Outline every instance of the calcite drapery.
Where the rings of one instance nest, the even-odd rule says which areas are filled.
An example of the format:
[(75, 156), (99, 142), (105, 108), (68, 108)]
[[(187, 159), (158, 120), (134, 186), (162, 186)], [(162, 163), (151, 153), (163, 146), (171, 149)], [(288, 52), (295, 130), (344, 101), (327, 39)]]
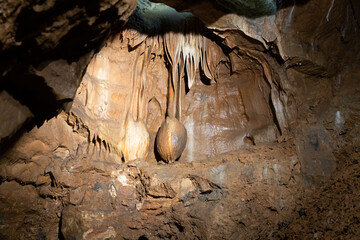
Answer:
[[(78, 91), (79, 97), (75, 98), (75, 103), (71, 111), (77, 116), (84, 120), (89, 127), (91, 141), (107, 145), (107, 149), (112, 149), (122, 154), (126, 160), (137, 158), (145, 158), (147, 154), (145, 150), (140, 154), (130, 154), (130, 146), (143, 145), (144, 149), (148, 149), (148, 141), (134, 141), (143, 137), (147, 140), (146, 126), (137, 122), (145, 121), (148, 114), (147, 103), (153, 98), (149, 94), (147, 88), (153, 88), (149, 74), (152, 62), (159, 55), (167, 58), (162, 58), (163, 64), (169, 64), (169, 82), (168, 87), (171, 93), (167, 97), (167, 115), (181, 119), (181, 99), (184, 89), (181, 90), (180, 82), (186, 79), (189, 90), (194, 83), (199, 64), (204, 76), (215, 80), (214, 73), (216, 65), (223, 56), (221, 48), (204, 36), (205, 29), (201, 22), (189, 13), (178, 13), (162, 4), (155, 4), (143, 1), (139, 1), (138, 7), (132, 18), (138, 16), (138, 21), (130, 21), (126, 29), (112, 39), (115, 45), (119, 36), (122, 46), (115, 46), (125, 52), (123, 43), (127, 44), (129, 50), (133, 52), (131, 73), (127, 72), (125, 76), (122, 70), (122, 83), (128, 90), (131, 83), (131, 97), (127, 92), (120, 95), (121, 91), (116, 94), (114, 89), (108, 89), (107, 84), (113, 84), (121, 88), (114, 78), (118, 64), (114, 64), (113, 55), (110, 61), (102, 56), (114, 48), (109, 42), (109, 47), (98, 53), (89, 66), (85, 79)], [(152, 16), (160, 9), (165, 13), (161, 19), (162, 23), (157, 25), (152, 22)], [(118, 106), (119, 110), (112, 109), (116, 106), (108, 106), (107, 103), (113, 102), (115, 94), (125, 101)], [(86, 95), (82, 99), (83, 91), (88, 91), (92, 88), (102, 92), (99, 97)], [(163, 27), (172, 15), (171, 10), (176, 13), (176, 22)], [(139, 136), (129, 129), (129, 124), (133, 127), (138, 126)], [(96, 123), (90, 119), (101, 119), (105, 119)], [(85, 105), (85, 109), (81, 108), (80, 105)], [(88, 85), (94, 83), (97, 87)], [(116, 57), (121, 58), (120, 53)], [(138, 149), (133, 151), (139, 153)]]
[(139, 58), (136, 59), (132, 73), (132, 91), (131, 95), (130, 106), (128, 110), (125, 122), (124, 131), (124, 135), (121, 141), (119, 146), (123, 157), (125, 161), (133, 160), (139, 158), (145, 159), (147, 157), (149, 149), (150, 139), (149, 133), (146, 126), (143, 121), (144, 121), (144, 92), (146, 80), (144, 73), (144, 69), (150, 61), (151, 52), (152, 50), (151, 46), (145, 50), (143, 56), (143, 60), (139, 62), (141, 63), (140, 71), (138, 71), (138, 63)]
[[(208, 78), (213, 79), (210, 65), (220, 59), (210, 59), (207, 54), (212, 50), (207, 48), (206, 41), (207, 38), (204, 36), (205, 30), (202, 24), (196, 18), (190, 17), (184, 19), (184, 23), (180, 25), (179, 33), (175, 33), (169, 32), (164, 34), (164, 40), (163, 44), (167, 59), (170, 65), (170, 77), (168, 86), (169, 92), (169, 97), (168, 108), (166, 121), (162, 124), (157, 135), (156, 143), (157, 151), (165, 162), (172, 162), (179, 158), (185, 147), (187, 139), (186, 129), (180, 121), (181, 116), (182, 94), (182, 79), (186, 77), (189, 90), (194, 84), (198, 66), (200, 65), (202, 70)], [(214, 48), (215, 52), (220, 48)], [(215, 70), (213, 66), (212, 70)]]
[[(166, 115), (181, 118), (188, 131), (189, 144), (184, 153), (190, 162), (197, 155), (202, 156), (231, 150), (245, 144), (246, 140), (253, 138), (256, 143), (275, 140), (278, 135), (277, 123), (281, 133), (286, 133), (287, 123), (284, 111), (282, 83), (275, 77), (278, 74), (273, 72), (272, 65), (261, 52), (239, 47), (235, 48), (220, 47), (222, 39), (217, 37), (190, 13), (180, 13), (162, 4), (156, 4), (140, 0), (138, 6), (125, 29), (110, 38), (104, 47), (91, 62), (86, 73), (71, 111), (87, 125), (90, 132), (90, 142), (105, 144), (106, 148), (124, 155), (120, 142), (126, 138), (126, 120), (129, 112), (137, 115), (138, 109), (142, 109), (139, 113), (150, 134), (150, 150), (153, 146), (157, 130), (165, 119)], [(213, 143), (211, 149), (204, 145), (204, 137)], [(131, 97), (133, 85), (139, 91)], [(195, 154), (194, 144), (201, 146)], [(201, 82), (215, 83), (207, 86)], [(273, 120), (281, 117), (286, 121)], [(137, 100), (137, 95), (142, 96), (142, 100)], [(89, 94), (93, 90), (100, 94)], [(185, 87), (179, 85), (185, 81)], [(226, 46), (228, 38), (223, 41)], [(135, 121), (139, 116), (133, 116)], [(225, 54), (222, 49), (227, 49)], [(229, 138), (234, 140), (229, 142)]]

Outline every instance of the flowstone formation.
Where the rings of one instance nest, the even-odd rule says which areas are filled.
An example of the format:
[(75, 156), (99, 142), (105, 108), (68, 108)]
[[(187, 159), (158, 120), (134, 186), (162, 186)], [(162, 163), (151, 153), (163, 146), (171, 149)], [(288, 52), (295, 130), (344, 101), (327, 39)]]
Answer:
[(143, 121), (144, 119), (144, 93), (146, 86), (146, 76), (144, 75), (144, 71), (150, 60), (151, 54), (151, 48), (145, 50), (143, 61), (139, 64), (142, 64), (139, 71), (138, 62), (137, 58), (133, 68), (132, 77), (132, 91), (131, 95), (130, 104), (125, 121), (124, 128), (124, 135), (119, 146), (120, 150), (125, 161), (128, 161), (138, 159), (138, 158), (145, 159), (148, 154), (149, 148), (149, 134), (147, 129)]
[[(71, 113), (87, 126), (91, 141), (99, 144), (99, 148), (108, 149), (123, 156), (126, 161), (141, 158), (135, 154), (129, 158), (128, 153), (135, 145), (143, 149), (141, 157), (146, 159), (148, 149), (151, 157), (157, 154), (166, 162), (173, 162), (184, 152), (184, 157), (190, 161), (197, 156), (212, 156), (217, 153), (234, 150), (240, 145), (246, 145), (249, 141), (258, 143), (272, 141), (281, 136), (286, 139), (288, 122), (285, 109), (286, 97), (282, 84), (286, 83), (286, 77), (273, 72), (265, 56), (251, 50), (241, 49), (233, 51), (223, 44), (222, 40), (208, 29), (195, 17), (189, 13), (179, 13), (163, 4), (157, 4), (146, 1), (139, 1), (137, 9), (130, 19), (125, 30), (113, 36), (91, 62), (76, 96)], [(205, 142), (198, 138), (215, 139), (212, 151), (205, 147), (194, 152), (194, 146)], [(250, 72), (237, 70), (245, 63), (250, 65), (252, 61), (256, 61), (258, 69)], [(227, 74), (229, 78), (241, 78), (230, 91), (224, 79)], [(213, 111), (210, 121), (215, 131), (210, 130), (208, 123), (201, 123), (209, 111)], [(134, 139), (147, 139), (148, 131), (150, 135), (150, 146), (154, 145), (156, 139), (155, 154), (152, 147), (148, 148), (147, 140), (142, 143)], [(199, 103), (197, 89), (202, 86), (214, 86), (212, 90), (208, 89), (202, 92)], [(232, 146), (224, 142), (231, 134), (237, 136)], [(246, 78), (256, 78), (254, 83), (246, 84)], [(90, 91), (98, 91), (99, 95), (88, 96)], [(126, 62), (132, 66), (130, 69), (123, 66), (122, 62)], [(141, 124), (140, 128), (135, 123), (139, 117)], [(229, 117), (234, 119), (228, 122)]]
[[(0, 167), (0, 239), (245, 239), (334, 239), (341, 238), (358, 239), (360, 226), (360, 187), (358, 182), (360, 167), (360, 117), (359, 26), (360, 2), (335, 0), (287, 1), (253, 0), (225, 1), (197, 1), (163, 0), (166, 4), (192, 13), (181, 13), (163, 4), (140, 1), (135, 11), (133, 1), (67, 2), (62, 1), (22, 2), (5, 13), (13, 19), (7, 23), (9, 34), (0, 39), (8, 50), (3, 55), (15, 53), (5, 65), (1, 85), (5, 90), (0, 93), (1, 126)], [(67, 110), (58, 112), (58, 104), (52, 105), (54, 99)], [(166, 122), (175, 132), (164, 131)], [(134, 12), (125, 26), (120, 22), (128, 20), (129, 12)], [(37, 26), (40, 19), (53, 19)], [(9, 1), (0, 5), (5, 6), (18, 1)], [(39, 124), (35, 126), (31, 119), (36, 119)]]

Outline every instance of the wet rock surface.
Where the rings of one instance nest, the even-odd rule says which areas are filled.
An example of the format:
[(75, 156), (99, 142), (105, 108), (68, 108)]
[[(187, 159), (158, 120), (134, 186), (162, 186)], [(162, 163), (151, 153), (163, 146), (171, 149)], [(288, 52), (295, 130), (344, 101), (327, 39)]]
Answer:
[[(205, 29), (201, 22), (188, 14), (175, 13), (168, 7), (162, 7), (152, 4), (143, 10), (139, 9), (135, 11), (136, 20), (146, 22), (151, 14), (155, 14), (157, 8), (164, 9), (173, 14), (177, 25), (175, 29), (165, 29), (165, 33), (153, 36), (149, 34), (162, 30), (152, 25), (141, 28), (131, 21), (125, 30), (109, 39), (106, 45), (91, 61), (76, 95), (70, 111), (88, 127), (91, 133), (90, 138), (105, 143), (115, 151), (120, 151), (117, 146), (120, 140), (125, 134), (127, 116), (134, 111), (131, 103), (138, 79), (144, 80), (146, 88), (141, 93), (144, 100), (138, 101), (136, 109), (144, 109), (144, 121), (149, 131), (152, 144), (160, 127), (166, 116), (175, 117), (175, 112), (179, 112), (179, 118), (188, 130), (185, 150), (182, 156), (191, 162), (196, 158), (212, 157), (220, 153), (235, 150), (246, 144), (246, 139), (253, 139), (255, 144), (273, 141), (282, 135), (285, 139), (288, 131), (288, 117), (284, 115), (286, 102), (284, 86), (287, 82), (286, 75), (277, 78), (277, 69), (272, 69), (268, 62), (266, 53), (245, 48), (231, 50), (214, 34)], [(172, 101), (168, 90), (172, 85), (175, 96), (178, 87), (180, 100)], [(160, 27), (171, 20), (164, 18), (159, 20)], [(152, 150), (148, 157), (155, 156)], [(89, 94), (94, 91), (98, 94)]]
[[(56, 1), (39, 4), (10, 2), (2, 3), (7, 10), (6, 33), (1, 35), (2, 59), (13, 50), (25, 58), (23, 65), (12, 58), (2, 66), (2, 87), (0, 109), (4, 109), (1, 138), (14, 137), (1, 146), (0, 165), (0, 239), (313, 239), (359, 238), (359, 211), (360, 107), (358, 17), (360, 6), (354, 1), (296, 1), (278, 8), (277, 14), (255, 18), (234, 14), (227, 14), (204, 1), (192, 3), (167, 2), (180, 10), (188, 8), (202, 20), (204, 35), (198, 36), (190, 31), (185, 37), (177, 32), (156, 36), (140, 31), (133, 22), (114, 33), (93, 57), (94, 51), (110, 27), (110, 19), (126, 20), (135, 6), (130, 2), (99, 2), (95, 4), (67, 4)], [(171, 69), (175, 69), (186, 85), (181, 88), (182, 101), (180, 118), (186, 128), (188, 137), (185, 150), (177, 161), (167, 164), (157, 158), (154, 145), (156, 134), (169, 109), (169, 81)], [(133, 85), (138, 87), (139, 105), (130, 110), (145, 123), (150, 137), (149, 157), (125, 162), (118, 146), (124, 134), (124, 124), (131, 104)], [(187, 65), (192, 69), (170, 67), (168, 58), (182, 37), (207, 43), (199, 48), (208, 55), (200, 57), (202, 66)], [(32, 14), (38, 18), (50, 16), (53, 21), (30, 31), (22, 21)], [(40, 124), (23, 129), (33, 115)], [(56, 112), (60, 105), (73, 99), (73, 104), (65, 104), (68, 111)], [(87, 47), (68, 55), (85, 41), (82, 37), (86, 38)], [(60, 53), (65, 45), (70, 48), (54, 57), (50, 52)], [(91, 33), (82, 35), (77, 29), (88, 29)], [(186, 53), (187, 45), (182, 44), (180, 53)], [(70, 43), (75, 35), (78, 42)], [(145, 85), (133, 84), (144, 80)], [(134, 12), (139, 21), (141, 14)], [(31, 48), (34, 53), (23, 50)]]

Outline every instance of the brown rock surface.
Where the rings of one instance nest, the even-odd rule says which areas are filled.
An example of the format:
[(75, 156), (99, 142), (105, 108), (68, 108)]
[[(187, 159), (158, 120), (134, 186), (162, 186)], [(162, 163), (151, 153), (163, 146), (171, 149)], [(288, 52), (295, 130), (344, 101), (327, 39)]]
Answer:
[[(165, 120), (165, 115), (174, 116), (177, 102), (167, 98), (167, 82), (170, 77), (176, 96), (176, 88), (181, 88), (181, 84), (177, 84), (177, 79), (186, 80), (187, 89), (180, 89), (180, 95), (185, 95), (180, 102), (179, 114), (186, 128), (192, 129), (188, 134), (188, 143), (183, 156), (190, 161), (194, 158), (210, 156), (237, 149), (248, 138), (254, 139), (256, 143), (274, 141), (278, 136), (287, 134), (287, 118), (284, 111), (284, 92), (278, 79), (274, 79), (272, 70), (264, 53), (243, 49), (235, 49), (229, 54), (222, 49), (228, 47), (214, 40), (216, 36), (210, 33), (204, 36), (194, 34), (190, 31), (183, 36), (180, 32), (187, 31), (188, 22), (195, 24), (194, 29), (201, 32), (206, 30), (188, 14), (171, 13), (179, 19), (177, 28), (184, 29), (178, 33), (168, 32), (163, 36), (147, 37), (140, 31), (160, 31), (145, 25), (143, 30), (130, 21), (129, 28), (109, 40), (106, 45), (93, 59), (77, 92), (71, 111), (86, 124), (91, 132), (91, 138), (104, 142), (115, 150), (125, 132), (124, 124), (128, 112), (132, 112), (132, 90), (138, 79), (145, 79), (143, 96), (144, 100), (140, 102), (139, 109), (145, 109), (146, 118), (144, 119), (153, 141), (161, 122)], [(152, 10), (146, 10), (150, 12), (142, 15), (138, 11), (136, 16), (146, 22)], [(186, 74), (182, 67), (172, 67), (168, 70), (167, 65), (177, 65), (177, 61), (187, 69)], [(187, 46), (188, 42), (197, 45), (193, 47)], [(158, 20), (166, 23), (167, 18)], [(234, 139), (230, 145), (228, 139)], [(193, 58), (179, 57), (185, 55)], [(199, 146), (195, 152), (194, 145)], [(150, 113), (149, 108), (156, 111)], [(95, 91), (99, 94), (89, 94)], [(200, 69), (196, 68), (199, 63)]]
[(123, 25), (136, 7), (136, 1), (127, 0), (121, 1), (93, 1), (73, 2), (50, 0), (52, 1), (23, 1), (13, 0), (0, 2), (0, 61), (1, 89), (4, 89), (16, 99), (28, 107), (34, 115), (34, 123), (41, 125), (43, 121), (58, 114), (57, 110), (66, 107), (66, 103), (72, 101), (77, 88), (80, 84), (83, 72), (95, 51), (107, 37), (113, 25)]
[(4, 138), (12, 136), (15, 132), (21, 128), (24, 123), (33, 117), (32, 113), (31, 113), (27, 107), (22, 105), (17, 101), (10, 96), (5, 90), (0, 93), (0, 113), (1, 111), (0, 120), (1, 124), (0, 129), (0, 143), (4, 142)]
[[(0, 97), (8, 99), (11, 104), (0, 103), (1, 108), (9, 110), (9, 114), (25, 112), (24, 117), (0, 123), (10, 134), (19, 129), (31, 111), (37, 119), (47, 115), (50, 119), (16, 136), (16, 141), (6, 142), (0, 153), (0, 239), (313, 239), (359, 239), (359, 199), (360, 117), (359, 24), (360, 4), (354, 1), (312, 0), (284, 4), (275, 15), (252, 17), (241, 14), (227, 14), (205, 1), (185, 2), (167, 1), (179, 9), (189, 9), (203, 21), (191, 31), (174, 31), (184, 26), (171, 27), (176, 19), (186, 19), (190, 14), (176, 15), (176, 11), (167, 9), (172, 17), (171, 22), (164, 14), (160, 16), (151, 11), (167, 8), (143, 1), (125, 28), (117, 29), (92, 58), (93, 50), (100, 43), (105, 30), (110, 28), (108, 21), (121, 15), (126, 19), (134, 5), (129, 2), (98, 2), (97, 6), (90, 4), (67, 4), (56, 1), (20, 3), (13, 1), (1, 3), (9, 20), (4, 22), (9, 35), (1, 35), (2, 58), (12, 51), (17, 51), (2, 68), (2, 83), (8, 94), (3, 91)], [(180, 106), (179, 113), (188, 135), (186, 148), (178, 162), (167, 164), (157, 160), (154, 151), (155, 135), (173, 106)], [(125, 120), (129, 112), (145, 123), (150, 135), (150, 150), (148, 158), (122, 162), (119, 144), (124, 135)], [(24, 30), (23, 22), (29, 14), (36, 19), (53, 15), (51, 23)], [(75, 90), (74, 103), (67, 105), (69, 111), (57, 113), (58, 104), (72, 99)], [(69, 55), (85, 39), (89, 47)], [(177, 89), (181, 105), (168, 100)], [(78, 31), (84, 20), (90, 28), (90, 34)], [(60, 51), (65, 46), (68, 51), (53, 58), (48, 51)], [(184, 39), (191, 40), (197, 50), (191, 50)], [(176, 53), (191, 56), (176, 59)], [(23, 65), (13, 59), (24, 57)], [(2, 114), (2, 120), (13, 115)], [(174, 79), (183, 81), (184, 88)]]

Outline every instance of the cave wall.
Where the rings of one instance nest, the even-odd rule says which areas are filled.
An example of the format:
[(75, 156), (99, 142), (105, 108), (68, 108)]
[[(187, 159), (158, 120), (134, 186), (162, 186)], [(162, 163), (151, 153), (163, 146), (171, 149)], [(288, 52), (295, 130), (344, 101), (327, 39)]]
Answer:
[[(35, 125), (40, 126), (44, 121), (58, 114), (59, 110), (66, 108), (73, 98), (77, 88), (81, 81), (83, 73), (92, 56), (99, 48), (103, 42), (108, 36), (112, 28), (123, 26), (136, 7), (136, 1), (119, 1), (69, 2), (52, 0), (54, 1), (5, 1), (1, 3), (0, 38), (0, 63), (1, 80), (0, 91), (4, 91), (11, 95), (14, 99), (31, 111), (32, 115), (27, 116), (26, 128), (30, 129)], [(9, 139), (17, 131), (21, 134), (24, 121), (16, 125), (10, 135), (1, 134), (1, 140), (4, 144), (5, 139)], [(11, 121), (11, 116), (3, 114), (2, 121)]]
[[(250, 57), (235, 55), (232, 60), (213, 39), (206, 38), (208, 55), (215, 51), (220, 55), (213, 58), (214, 72), (215, 79), (208, 79), (198, 68), (193, 86), (189, 90), (187, 84), (182, 90), (183, 100), (181, 117), (187, 129), (189, 141), (181, 158), (185, 161), (207, 157), (211, 157), (226, 152), (235, 150), (247, 144), (275, 141), (280, 134), (274, 121), (275, 116), (270, 98), (270, 87), (264, 78), (261, 63), (252, 63)], [(75, 97), (74, 102), (70, 111), (76, 116), (88, 127), (91, 139), (120, 152), (119, 144), (124, 134), (124, 127), (127, 114), (131, 108), (130, 104), (135, 78), (145, 78), (144, 103), (139, 103), (145, 106), (145, 122), (151, 136), (151, 144), (154, 144), (156, 134), (161, 124), (165, 119), (168, 104), (167, 91), (170, 72), (164, 51), (165, 43), (158, 39), (144, 38), (142, 33), (130, 27), (119, 34), (112, 37), (90, 63)], [(144, 52), (149, 50), (151, 54), (151, 60), (146, 59)], [(154, 158), (153, 145), (148, 158)]]
[[(222, 57), (216, 63), (215, 79), (209, 81), (197, 71), (195, 83), (183, 98), (182, 120), (190, 133), (187, 146), (180, 160), (170, 165), (159, 164), (151, 153), (146, 161), (138, 160), (123, 164), (115, 147), (120, 138), (131, 93), (132, 70), (137, 59), (142, 60), (145, 46), (140, 44), (147, 37), (129, 29), (113, 33), (93, 58), (91, 54), (82, 55), (81, 66), (65, 60), (51, 61), (45, 67), (27, 72), (31, 58), (25, 50), (15, 57), (25, 56), (24, 67), (6, 65), (1, 82), (4, 86), (0, 108), (10, 113), (1, 115), (2, 121), (15, 125), (2, 128), (3, 137), (14, 134), (16, 141), (5, 142), (0, 158), (0, 238), (5, 239), (168, 239), (195, 239), (320, 238), (359, 237), (357, 208), (360, 201), (357, 181), (359, 169), (359, 92), (358, 17), (360, 5), (353, 1), (315, 1), (294, 1), (294, 5), (284, 4), (276, 14), (253, 19), (233, 13), (227, 14), (204, 1), (184, 6), (174, 0), (177, 9), (189, 9), (199, 17), (212, 33), (210, 41), (221, 47)], [(167, 103), (167, 90), (168, 69), (164, 62), (164, 52), (158, 47), (146, 69), (146, 124), (151, 134), (152, 142), (158, 128), (163, 120)], [(42, 111), (48, 91), (34, 91), (28, 86), (48, 89), (60, 99), (69, 98), (76, 92), (73, 103), (68, 105), (68, 111), (58, 114), (53, 112), (50, 119), (23, 132), (18, 130), (22, 125)], [(28, 92), (40, 95), (35, 105), (18, 96)], [(49, 60), (39, 49), (39, 62)], [(25, 70), (26, 85), (23, 80), (15, 81)], [(68, 75), (74, 72), (64, 65), (77, 70), (76, 79)], [(208, 18), (215, 11), (216, 20)], [(20, 88), (14, 93), (12, 83)], [(80, 74), (90, 60), (84, 75)], [(48, 109), (58, 109), (52, 105)]]

